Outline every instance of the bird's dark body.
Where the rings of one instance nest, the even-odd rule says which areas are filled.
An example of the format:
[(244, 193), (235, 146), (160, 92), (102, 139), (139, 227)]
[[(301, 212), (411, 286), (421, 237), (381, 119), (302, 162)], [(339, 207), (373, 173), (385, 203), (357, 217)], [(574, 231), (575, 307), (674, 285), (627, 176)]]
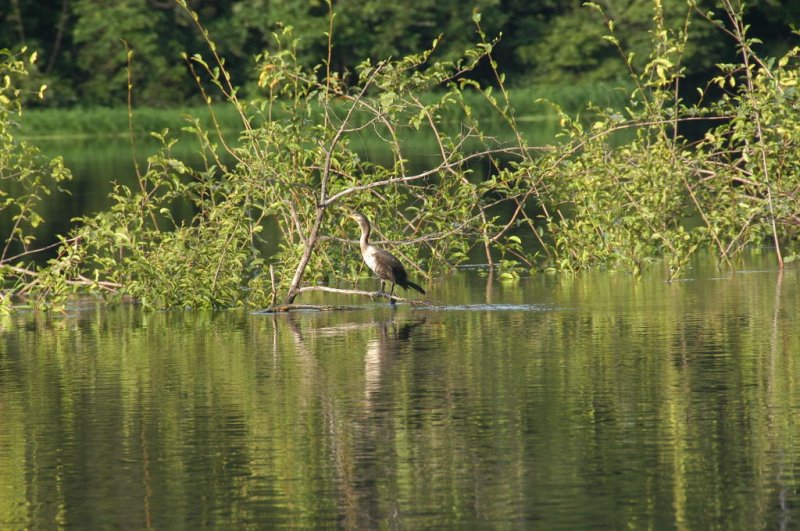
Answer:
[(406, 270), (396, 257), (383, 249), (375, 248), (376, 266), (374, 270), (375, 274), (382, 280), (391, 282), (405, 289), (412, 288), (422, 294), (426, 293), (420, 286), (409, 280)]
[(424, 289), (410, 280), (404, 267), (400, 261), (388, 251), (377, 247), (369, 243), (371, 228), (368, 218), (361, 214), (354, 214), (350, 216), (359, 223), (361, 230), (360, 246), (363, 259), (371, 270), (381, 279), (381, 291), (383, 291), (385, 281), (392, 282), (391, 294), (393, 294), (394, 286), (397, 285), (405, 289), (414, 289), (420, 293), (425, 294)]

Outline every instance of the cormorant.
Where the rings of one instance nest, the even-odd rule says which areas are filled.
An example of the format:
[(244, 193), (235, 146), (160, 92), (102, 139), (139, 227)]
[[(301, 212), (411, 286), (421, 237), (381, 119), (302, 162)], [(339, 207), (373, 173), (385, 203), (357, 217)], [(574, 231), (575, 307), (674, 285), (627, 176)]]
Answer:
[[(384, 293), (385, 281), (392, 282), (390, 297), (393, 295), (395, 284), (405, 289), (412, 288), (424, 295), (424, 289), (410, 280), (404, 267), (396, 257), (387, 251), (369, 243), (369, 238), (371, 231), (370, 221), (361, 213), (354, 213), (349, 216), (358, 222), (361, 229), (360, 248), (363, 259), (370, 269), (378, 276), (381, 281), (380, 291)], [(394, 305), (394, 300), (390, 298), (390, 303)]]

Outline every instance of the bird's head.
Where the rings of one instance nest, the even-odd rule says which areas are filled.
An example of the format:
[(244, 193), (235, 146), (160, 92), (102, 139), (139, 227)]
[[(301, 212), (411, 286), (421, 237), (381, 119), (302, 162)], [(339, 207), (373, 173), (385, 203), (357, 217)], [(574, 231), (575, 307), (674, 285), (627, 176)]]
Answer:
[(368, 223), (367, 217), (358, 212), (353, 212), (348, 215), (348, 217), (356, 221), (360, 224), (364, 223)]

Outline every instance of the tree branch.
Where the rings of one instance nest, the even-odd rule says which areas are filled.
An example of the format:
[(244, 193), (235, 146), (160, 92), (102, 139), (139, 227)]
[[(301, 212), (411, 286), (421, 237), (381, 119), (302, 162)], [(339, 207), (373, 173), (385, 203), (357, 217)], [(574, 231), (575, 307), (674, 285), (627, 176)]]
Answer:
[(352, 289), (346, 289), (317, 285), (301, 287), (296, 292), (296, 294), (315, 291), (319, 291), (347, 295), (361, 295), (373, 298), (381, 297), (398, 302), (406, 302), (413, 305), (429, 305), (428, 302), (415, 299), (408, 299), (380, 291), (368, 291)]

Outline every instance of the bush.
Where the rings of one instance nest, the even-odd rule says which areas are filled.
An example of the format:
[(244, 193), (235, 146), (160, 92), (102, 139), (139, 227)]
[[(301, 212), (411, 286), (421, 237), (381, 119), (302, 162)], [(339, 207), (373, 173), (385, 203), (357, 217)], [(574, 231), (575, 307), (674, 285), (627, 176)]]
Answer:
[[(624, 108), (592, 106), (578, 119), (553, 104), (562, 128), (558, 141), (548, 147), (532, 148), (519, 128), (518, 116), (492, 54), (496, 43), (480, 32), (480, 15), (474, 15), (480, 41), (457, 61), (431, 62), (432, 49), (398, 59), (360, 64), (351, 78), (343, 79), (323, 65), (308, 70), (300, 64), (290, 29), (276, 36), (276, 47), (257, 59), (259, 96), (242, 102), (197, 15), (190, 12), (211, 49), (211, 58), (187, 57), (206, 101), (213, 101), (204, 87), (214, 86), (238, 119), (240, 135), (231, 140), (212, 106), (209, 126), (196, 121), (186, 129), (199, 139), (203, 165), (191, 168), (171, 154), (176, 141), (166, 131), (155, 135), (163, 145), (133, 187), (117, 186), (110, 210), (87, 218), (64, 240), (57, 257), (40, 269), (2, 264), (13, 293), (24, 293), (43, 305), (57, 302), (76, 288), (134, 298), (154, 307), (290, 304), (304, 291), (332, 289), (319, 284), (358, 277), (365, 269), (355, 250), (355, 224), (344, 221), (348, 212), (359, 210), (378, 222), (377, 237), (419, 275), (434, 274), (464, 262), (476, 248), (508, 279), (526, 268), (572, 270), (601, 267), (638, 271), (663, 255), (670, 279), (679, 275), (698, 248), (713, 248), (721, 262), (730, 264), (746, 245), (774, 244), (781, 267), (798, 238), (797, 192), (800, 188), (797, 48), (776, 62), (757, 57), (738, 12), (726, 13), (733, 26), (724, 28), (741, 52), (741, 62), (729, 65), (702, 91), (699, 103), (687, 104), (680, 98), (688, 27), (675, 34), (666, 31), (656, 2), (653, 53), (640, 71), (615, 38), (611, 21), (606, 39), (618, 46), (631, 76), (631, 94)], [(362, 159), (360, 149), (364, 135), (382, 144), (391, 157), (381, 163)], [(467, 74), (484, 62), (496, 78), (493, 86), (481, 86)], [(409, 162), (421, 136), (430, 150), (427, 167), (412, 167)], [(171, 213), (188, 203), (196, 214), (188, 221), (177, 221)], [(10, 204), (27, 208), (35, 194), (10, 198)], [(704, 131), (696, 139), (683, 132), (698, 122)], [(35, 169), (29, 151), (17, 166)], [(26, 209), (17, 219), (35, 224), (35, 217)], [(65, 175), (56, 161), (51, 178), (57, 181)], [(473, 172), (478, 161), (490, 169), (487, 176)], [(19, 149), (3, 128), (7, 150)], [(707, 104), (709, 90), (717, 90), (720, 96)], [(26, 184), (41, 193), (41, 180)], [(20, 231), (10, 238), (29, 244)]]

